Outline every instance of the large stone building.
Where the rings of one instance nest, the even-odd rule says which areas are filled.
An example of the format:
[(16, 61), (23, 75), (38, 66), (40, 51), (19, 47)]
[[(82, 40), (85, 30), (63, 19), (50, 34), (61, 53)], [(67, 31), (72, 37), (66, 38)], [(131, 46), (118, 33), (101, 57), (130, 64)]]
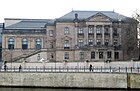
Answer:
[(132, 58), (133, 57), (137, 58), (137, 24), (134, 20), (130, 18), (117, 13), (113, 11), (72, 11), (67, 14), (57, 19), (19, 19), (5, 18), (4, 27), (4, 31), (2, 32), (2, 36), (3, 60), (6, 61), (21, 61), (36, 62), (42, 59), (42, 58), (47, 61), (65, 61), (63, 60), (72, 61), (87, 61), (85, 60), (94, 61), (104, 61), (109, 60), (113, 61), (128, 60)]

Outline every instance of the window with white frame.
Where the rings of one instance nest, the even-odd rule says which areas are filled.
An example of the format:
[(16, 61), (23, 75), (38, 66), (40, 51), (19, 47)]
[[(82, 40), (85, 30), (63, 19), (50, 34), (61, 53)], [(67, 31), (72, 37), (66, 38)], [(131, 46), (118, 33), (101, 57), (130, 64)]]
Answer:
[(83, 28), (79, 28), (79, 29), (78, 33), (81, 34), (83, 33)]
[(91, 34), (93, 33), (93, 27), (89, 27), (88, 29), (88, 33)]
[(88, 41), (90, 42), (87, 44), (92, 45), (93, 45), (93, 39), (89, 39)]
[(83, 40), (81, 39), (79, 39), (79, 45), (80, 47), (83, 46)]
[(116, 39), (114, 39), (113, 43), (114, 41), (114, 45), (117, 45), (118, 44), (118, 40)]
[(97, 39), (97, 45), (101, 45), (101, 39)]
[(64, 43), (64, 48), (69, 47), (69, 40), (65, 40)]
[(109, 44), (109, 39), (105, 39), (105, 45), (108, 46)]
[(69, 34), (69, 27), (65, 27), (64, 30), (64, 34)]
[(69, 59), (69, 52), (64, 52), (64, 59)]
[(101, 26), (97, 26), (96, 28), (96, 32), (97, 34), (101, 34), (101, 29), (102, 27)]

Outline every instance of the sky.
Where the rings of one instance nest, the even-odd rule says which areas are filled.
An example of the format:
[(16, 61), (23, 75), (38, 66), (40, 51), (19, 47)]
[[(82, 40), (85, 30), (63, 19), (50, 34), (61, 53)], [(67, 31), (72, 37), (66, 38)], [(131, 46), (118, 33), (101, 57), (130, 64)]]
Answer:
[(114, 11), (118, 13), (122, 14), (129, 17), (132, 17), (132, 13), (133, 15), (135, 11), (136, 12), (140, 13), (140, 0), (0, 0), (0, 23), (4, 22), (4, 18), (16, 18), (33, 19), (53, 19), (58, 18), (69, 12), (73, 10), (80, 10), (97, 11)]

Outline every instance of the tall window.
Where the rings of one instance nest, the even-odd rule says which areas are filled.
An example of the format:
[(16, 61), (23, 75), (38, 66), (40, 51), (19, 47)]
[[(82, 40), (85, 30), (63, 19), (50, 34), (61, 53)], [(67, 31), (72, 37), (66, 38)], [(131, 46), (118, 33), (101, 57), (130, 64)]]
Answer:
[(13, 38), (9, 38), (8, 41), (8, 49), (14, 49), (14, 39)]
[(64, 49), (70, 48), (69, 47), (69, 40), (65, 40), (64, 43)]
[(53, 30), (49, 30), (49, 36), (52, 37), (53, 37)]
[(99, 52), (99, 59), (103, 59), (103, 52)]
[(83, 28), (79, 28), (79, 29), (78, 33), (81, 34), (83, 33)]
[(84, 52), (80, 52), (79, 57), (80, 55), (80, 59), (84, 59)]
[(119, 52), (115, 52), (114, 54), (114, 58), (117, 59), (119, 59)]
[(64, 52), (64, 59), (69, 59), (69, 52)]
[(79, 39), (79, 46), (82, 47), (83, 45), (83, 40), (81, 39)]
[(54, 54), (52, 53), (50, 53), (50, 59), (53, 59), (54, 58)]
[(108, 51), (107, 54), (107, 58), (111, 58), (111, 51)]
[(64, 34), (69, 34), (69, 29), (70, 28), (66, 27), (64, 29)]
[(113, 43), (114, 41), (114, 45), (117, 45), (118, 43), (117, 39), (114, 39)]
[(53, 42), (50, 42), (50, 47), (51, 49), (54, 48)]
[(116, 34), (117, 34), (117, 28), (113, 28), (113, 33)]
[(91, 53), (91, 59), (95, 59), (95, 52), (93, 50)]
[(101, 29), (102, 27), (101, 26), (97, 26), (96, 28), (96, 32), (97, 34), (101, 34)]
[(97, 45), (101, 45), (101, 39), (97, 39)]
[(89, 27), (88, 29), (88, 33), (91, 34), (93, 33), (93, 27)]
[(28, 40), (25, 38), (23, 38), (22, 41), (22, 49), (28, 49)]
[(40, 43), (42, 43), (41, 40), (42, 39), (36, 39), (36, 43), (35, 41), (36, 44), (35, 45), (36, 49), (41, 49), (42, 44)]
[(108, 46), (109, 44), (109, 40), (107, 38), (105, 41), (105, 45)]
[(105, 31), (104, 29), (105, 33), (109, 33), (109, 27), (105, 27), (105, 29), (104, 27)]
[(93, 40), (91, 39), (89, 39), (89, 45), (93, 45)]

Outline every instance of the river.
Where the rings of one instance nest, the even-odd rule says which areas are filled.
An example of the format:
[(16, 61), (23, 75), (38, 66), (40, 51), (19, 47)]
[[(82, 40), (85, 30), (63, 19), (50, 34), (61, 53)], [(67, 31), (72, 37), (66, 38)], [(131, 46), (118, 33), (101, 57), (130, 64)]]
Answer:
[[(136, 90), (97, 90), (97, 89), (60, 89), (60, 88), (59, 89), (52, 89), (52, 88), (13, 88), (13, 87), (11, 88), (11, 87), (0, 87), (0, 91), (136, 91)], [(138, 91), (138, 90), (137, 91)]]

